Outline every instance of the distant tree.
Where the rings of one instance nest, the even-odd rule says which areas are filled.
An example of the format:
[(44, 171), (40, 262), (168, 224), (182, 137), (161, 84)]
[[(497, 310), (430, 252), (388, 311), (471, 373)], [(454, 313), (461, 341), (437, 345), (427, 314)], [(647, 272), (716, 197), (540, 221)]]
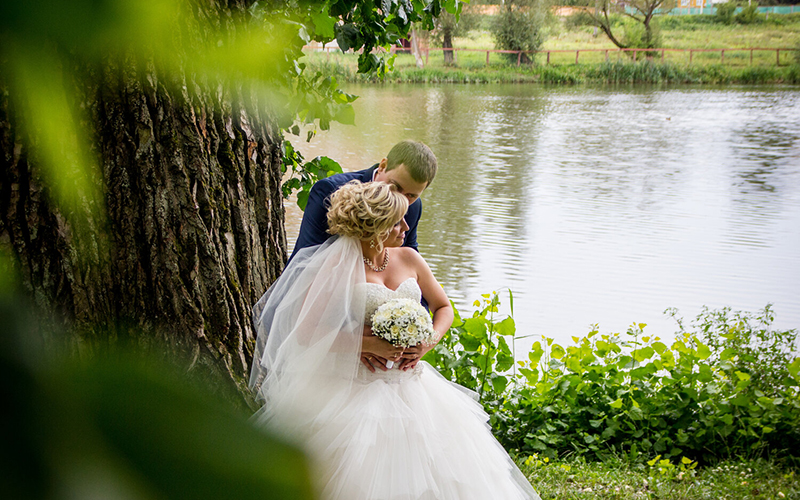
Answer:
[[(443, 12), (434, 22), (434, 29), (430, 32), (434, 42), (438, 44), (444, 49), (453, 49), (453, 37), (466, 36), (469, 32), (477, 28), (480, 21), (480, 15), (472, 11), (469, 7), (465, 7), (459, 15)], [(453, 52), (444, 50), (444, 60), (446, 64), (453, 64)]]
[[(543, 31), (545, 22), (546, 8), (544, 2), (539, 0), (507, 0), (495, 18), (492, 27), (492, 33), (495, 39), (495, 44), (498, 49), (506, 50), (534, 52), (539, 50), (543, 42)], [(520, 62), (528, 64), (533, 62), (533, 55), (523, 53), (520, 58)], [(508, 54), (507, 59), (517, 61), (517, 54)]]
[[(590, 23), (603, 31), (612, 43), (621, 48), (655, 48), (659, 43), (659, 32), (655, 20), (657, 13), (672, 10), (676, 5), (676, 0), (628, 0), (623, 3), (616, 0), (596, 0), (595, 7), (586, 10)], [(616, 12), (628, 17), (634, 24), (625, 28), (625, 35), (624, 39), (614, 33), (615, 26), (612, 17)]]

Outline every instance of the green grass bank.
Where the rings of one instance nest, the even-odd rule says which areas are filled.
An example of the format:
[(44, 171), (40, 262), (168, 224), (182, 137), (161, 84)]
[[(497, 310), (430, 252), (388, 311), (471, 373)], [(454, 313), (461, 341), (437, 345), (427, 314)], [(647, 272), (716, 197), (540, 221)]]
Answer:
[(420, 68), (409, 66), (398, 66), (382, 80), (377, 78), (356, 73), (355, 63), (350, 64), (350, 55), (336, 55), (328, 59), (323, 55), (313, 54), (305, 60), (310, 71), (319, 71), (325, 75), (336, 77), (338, 81), (381, 83), (461, 83), (465, 84), (508, 83), (574, 84), (591, 83), (627, 84), (638, 83), (695, 84), (800, 84), (800, 65), (766, 67), (762, 66), (742, 67), (719, 64), (708, 64), (688, 66), (670, 62), (644, 61), (624, 61), (563, 65), (546, 65), (538, 64), (522, 67), (509, 64), (500, 64), (487, 67), (443, 67), (431, 66)]

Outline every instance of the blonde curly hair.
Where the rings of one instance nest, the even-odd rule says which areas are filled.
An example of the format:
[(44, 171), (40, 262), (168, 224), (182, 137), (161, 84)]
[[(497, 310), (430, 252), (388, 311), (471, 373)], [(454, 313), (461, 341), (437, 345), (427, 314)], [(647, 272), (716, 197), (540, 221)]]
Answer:
[(330, 234), (353, 237), (362, 240), (375, 240), (379, 252), (383, 249), (383, 243), (391, 230), (404, 216), (408, 207), (408, 199), (397, 191), (393, 185), (380, 182), (362, 183), (358, 181), (352, 181), (339, 188), (331, 197), (327, 217)]

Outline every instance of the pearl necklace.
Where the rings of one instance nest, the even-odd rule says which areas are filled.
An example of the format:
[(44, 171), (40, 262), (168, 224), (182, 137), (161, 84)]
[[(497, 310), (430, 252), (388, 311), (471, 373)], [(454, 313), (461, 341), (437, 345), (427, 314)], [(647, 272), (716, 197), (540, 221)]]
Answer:
[(388, 252), (388, 248), (385, 248), (383, 253), (384, 255), (383, 264), (379, 267), (374, 267), (373, 262), (369, 258), (365, 257), (363, 258), (363, 262), (371, 269), (375, 272), (381, 272), (385, 270), (387, 266), (389, 261)]

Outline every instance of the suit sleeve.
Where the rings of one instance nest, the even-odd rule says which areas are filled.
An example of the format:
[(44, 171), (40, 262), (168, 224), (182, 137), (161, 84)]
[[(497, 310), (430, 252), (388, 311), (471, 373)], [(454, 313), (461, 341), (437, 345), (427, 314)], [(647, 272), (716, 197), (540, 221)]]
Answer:
[(299, 232), (292, 254), (292, 258), (300, 249), (320, 244), (326, 241), (331, 236), (327, 232), (328, 226), (326, 200), (334, 190), (334, 186), (329, 182), (323, 181), (316, 182), (311, 189)]
[(417, 235), (417, 229), (421, 216), (422, 208), (422, 204), (421, 200), (417, 200), (408, 209), (405, 219), (410, 229), (407, 231), (403, 246), (412, 248), (418, 252)]

